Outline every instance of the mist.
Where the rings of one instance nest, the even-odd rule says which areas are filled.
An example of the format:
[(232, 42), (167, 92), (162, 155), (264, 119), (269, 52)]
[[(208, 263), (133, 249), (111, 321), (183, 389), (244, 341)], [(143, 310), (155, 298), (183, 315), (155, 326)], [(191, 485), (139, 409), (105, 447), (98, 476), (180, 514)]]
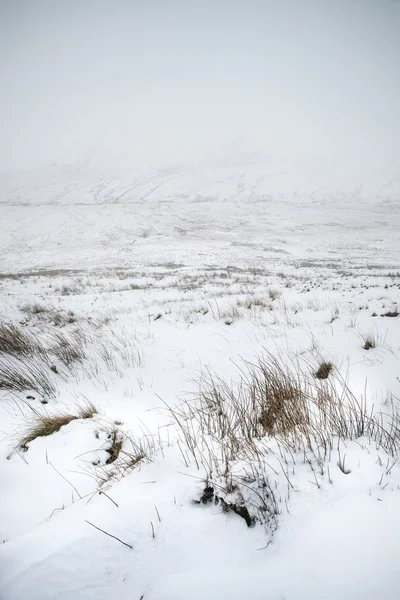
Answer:
[(299, 0), (231, 2), (123, 1), (43, 2), (1, 1), (0, 52), (1, 118), (0, 167), (21, 169), (52, 162), (66, 163), (85, 161), (100, 165), (117, 164), (155, 166), (213, 159), (232, 153), (262, 152), (289, 160), (350, 165), (362, 173), (381, 168), (391, 176), (398, 176), (398, 143), (400, 131), (400, 2), (387, 0)]

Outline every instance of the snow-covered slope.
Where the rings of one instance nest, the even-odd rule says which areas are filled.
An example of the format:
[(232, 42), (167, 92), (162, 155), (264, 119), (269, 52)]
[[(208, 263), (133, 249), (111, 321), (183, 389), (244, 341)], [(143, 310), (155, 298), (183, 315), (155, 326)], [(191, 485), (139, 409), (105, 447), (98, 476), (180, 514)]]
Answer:
[(284, 160), (257, 154), (232, 157), (206, 165), (172, 167), (137, 175), (134, 169), (109, 168), (105, 173), (83, 162), (69, 167), (60, 165), (26, 172), (3, 172), (0, 211), (2, 227), (0, 239), (0, 269), (4, 272), (14, 269), (119, 266), (129, 267), (138, 264), (181, 262), (188, 264), (250, 265), (267, 264), (271, 267), (286, 262), (292, 264), (307, 260), (320, 260), (345, 267), (350, 256), (353, 263), (397, 265), (400, 227), (399, 179), (386, 180), (383, 173), (370, 174), (371, 180), (362, 181), (356, 173), (347, 173), (347, 180), (338, 173), (334, 176), (327, 171), (310, 174), (305, 166), (296, 170)]

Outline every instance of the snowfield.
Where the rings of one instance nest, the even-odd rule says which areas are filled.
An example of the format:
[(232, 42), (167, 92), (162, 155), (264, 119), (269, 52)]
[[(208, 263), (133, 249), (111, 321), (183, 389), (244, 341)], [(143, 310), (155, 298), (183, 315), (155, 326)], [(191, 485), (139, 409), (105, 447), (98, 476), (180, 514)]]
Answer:
[(78, 270), (80, 261), (88, 268), (108, 267), (129, 269), (140, 265), (172, 263), (197, 266), (272, 266), (278, 270), (281, 263), (301, 266), (305, 263), (327, 263), (340, 269), (362, 265), (397, 269), (400, 238), (400, 211), (398, 200), (400, 177), (396, 170), (361, 175), (356, 169), (328, 168), (322, 160), (311, 166), (255, 151), (250, 154), (234, 153), (209, 164), (165, 167), (154, 171), (149, 166), (134, 177), (131, 169), (113, 167), (100, 174), (97, 168), (83, 161), (67, 166), (58, 165), (22, 172), (5, 169), (1, 174), (0, 222), (5, 224), (0, 240), (0, 269), (4, 272), (29, 268), (63, 268)]
[[(244, 207), (232, 202), (209, 203), (210, 212), (195, 203), (159, 212), (145, 203), (98, 205), (99, 214), (82, 207), (59, 208), (59, 223), (48, 216), (56, 207), (3, 205), (13, 219), (2, 237), (0, 386), (1, 390), (0, 531), (1, 599), (128, 598), (162, 600), (209, 598), (290, 600), (398, 598), (399, 586), (397, 559), (400, 548), (399, 384), (400, 290), (397, 214), (380, 203), (371, 211), (361, 204), (345, 214), (352, 227), (338, 221), (341, 210), (331, 203), (290, 206), (266, 201)], [(45, 417), (65, 418), (55, 433), (29, 435)], [(190, 247), (175, 230), (179, 210)], [(93, 225), (81, 246), (78, 240), (90, 217)], [(328, 364), (327, 380), (314, 376), (323, 362)], [(274, 241), (263, 230), (269, 216)], [(249, 222), (239, 230), (239, 212)], [(38, 225), (27, 223), (35, 213)]]

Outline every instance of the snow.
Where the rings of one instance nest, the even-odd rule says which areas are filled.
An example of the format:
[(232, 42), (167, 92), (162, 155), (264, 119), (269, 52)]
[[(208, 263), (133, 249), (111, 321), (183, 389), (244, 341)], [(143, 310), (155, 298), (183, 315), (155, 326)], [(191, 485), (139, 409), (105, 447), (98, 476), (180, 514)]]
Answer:
[[(22, 3), (1, 7), (1, 53), (0, 236), (0, 600), (129, 600), (377, 600), (398, 600), (400, 586), (399, 449), (400, 377), (400, 173), (398, 160), (400, 3), (393, 2), (315, 2), (183, 3), (118, 3), (115, 9), (100, 0), (94, 3)], [(309, 429), (284, 430), (246, 396), (260, 361), (271, 369), (276, 358), (283, 378), (293, 378), (307, 397)], [(2, 384), (2, 370), (16, 364), (37, 367), (52, 386), (11, 389)], [(40, 416), (75, 416), (55, 432), (21, 444), (25, 433)], [(344, 432), (327, 421), (333, 396), (348, 422), (355, 411), (374, 426)], [(3, 323), (13, 323), (24, 341), (11, 359), (3, 347)], [(319, 382), (314, 374), (323, 360), (333, 364), (327, 382)], [(246, 506), (254, 526), (249, 527), (234, 508)], [(212, 502), (201, 502), (206, 485), (212, 487)]]
[[(17, 308), (36, 300), (47, 306), (73, 310), (81, 329), (89, 338), (89, 358), (63, 381), (56, 377), (59, 395), (45, 409), (71, 409), (84, 398), (92, 399), (100, 411), (90, 419), (73, 421), (55, 434), (32, 441), (27, 452), (11, 451), (29, 413), (28, 404), (38, 410), (39, 399), (28, 401), (25, 394), (4, 391), (2, 400), (1, 529), (2, 596), (6, 598), (108, 598), (110, 594), (165, 600), (169, 598), (201, 598), (207, 592), (216, 598), (266, 597), (275, 598), (397, 598), (398, 587), (396, 560), (400, 540), (397, 512), (400, 470), (396, 460), (368, 438), (345, 442), (329, 459), (331, 484), (326, 470), (316, 486), (312, 469), (297, 455), (293, 469), (291, 494), (275, 453), (267, 459), (272, 482), (282, 499), (275, 533), (259, 524), (249, 530), (242, 519), (213, 505), (195, 505), (204, 487), (205, 470), (179, 448), (176, 431), (164, 403), (174, 406), (193, 395), (201, 370), (208, 367), (228, 380), (237, 378), (243, 360), (253, 361), (265, 351), (316, 365), (319, 357), (329, 358), (356, 393), (387, 412), (390, 391), (398, 403), (398, 385), (399, 319), (380, 316), (399, 302), (398, 276), (357, 270), (346, 276), (314, 267), (282, 277), (263, 273), (175, 267), (148, 267), (142, 280), (132, 272), (116, 278), (116, 272), (84, 278), (80, 275), (45, 274), (2, 279), (1, 285), (7, 308), (3, 317), (24, 322), (39, 335), (40, 315), (28, 316)], [(151, 459), (136, 466), (131, 473), (106, 481), (107, 428), (115, 422), (126, 435), (152, 439)], [(99, 377), (93, 377), (96, 348), (102, 338), (106, 344), (121, 333), (123, 340), (132, 339), (144, 355), (138, 366), (121, 365), (115, 370), (102, 367)], [(369, 352), (362, 349), (362, 334), (371, 331), (379, 343)], [(87, 316), (109, 316), (112, 320), (99, 327), (88, 323)], [(132, 550), (89, 525), (87, 521), (133, 546)], [(347, 476), (336, 464), (345, 452)], [(262, 298), (266, 305), (248, 307), (249, 300)], [(62, 296), (62, 282), (74, 291)], [(232, 315), (233, 325), (226, 325), (227, 315)], [(123, 446), (129, 451), (128, 437)]]

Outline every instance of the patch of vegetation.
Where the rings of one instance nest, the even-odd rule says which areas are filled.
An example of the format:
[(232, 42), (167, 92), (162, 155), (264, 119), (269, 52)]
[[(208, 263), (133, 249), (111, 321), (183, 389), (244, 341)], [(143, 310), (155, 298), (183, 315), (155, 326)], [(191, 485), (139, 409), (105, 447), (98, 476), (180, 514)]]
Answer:
[(38, 303), (34, 303), (30, 304), (29, 303), (20, 307), (21, 312), (22, 312), (29, 315), (39, 315), (47, 312), (48, 308)]
[(98, 410), (96, 406), (90, 401), (86, 401), (86, 403), (82, 406), (78, 408), (78, 418), (83, 419), (87, 419), (91, 418), (96, 414), (98, 414)]
[(24, 357), (32, 355), (40, 352), (41, 348), (32, 335), (22, 329), (22, 327), (13, 323), (9, 323), (2, 321), (4, 322), (0, 322), (0, 352), (18, 357), (19, 356)]
[(63, 327), (67, 325), (76, 323), (77, 319), (73, 311), (66, 311), (52, 307), (46, 307), (46, 306), (35, 303), (33, 304), (26, 304), (20, 307), (21, 312), (29, 319), (33, 317), (37, 319), (38, 321), (53, 325), (56, 327)]
[(53, 415), (41, 414), (35, 411), (35, 416), (29, 424), (19, 441), (19, 447), (24, 450), (28, 450), (28, 444), (39, 437), (45, 437), (57, 432), (64, 426), (68, 424), (72, 421), (78, 419), (78, 416), (70, 414), (61, 414), (61, 413)]
[(36, 363), (31, 360), (26, 358), (20, 359), (8, 356), (0, 356), (0, 389), (17, 391), (21, 392), (34, 390), (40, 395), (44, 397), (56, 397), (57, 393), (57, 388), (45, 373), (45, 365)]
[(284, 362), (268, 353), (253, 364), (247, 363), (240, 370), (240, 381), (232, 384), (209, 371), (205, 372), (200, 382), (198, 393), (180, 406), (169, 409), (180, 433), (179, 447), (186, 466), (192, 459), (198, 469), (205, 468), (207, 485), (199, 503), (215, 502), (216, 490), (222, 510), (235, 511), (246, 507), (250, 521), (256, 519), (272, 532), (276, 529), (281, 499), (274, 494), (275, 489), (271, 482), (274, 471), (271, 461), (282, 471), (288, 482), (288, 489), (293, 487), (289, 479), (298, 459), (311, 467), (316, 487), (320, 487), (317, 475), (324, 477), (326, 470), (329, 481), (329, 463), (332, 452), (337, 452), (340, 441), (353, 440), (364, 437), (392, 456), (396, 456), (400, 447), (400, 416), (393, 407), (392, 414), (373, 413), (368, 407), (365, 397), (357, 398), (338, 374), (322, 382), (302, 371), (299, 366)]
[(318, 368), (314, 374), (317, 379), (327, 379), (330, 374), (331, 373), (333, 368), (333, 364), (332, 363), (327, 361), (322, 361)]
[(51, 353), (66, 366), (69, 366), (73, 363), (78, 362), (82, 362), (86, 357), (84, 346), (83, 336), (78, 334), (77, 332), (74, 334), (66, 335), (60, 332), (54, 332), (52, 342)]
[(371, 334), (368, 334), (364, 339), (363, 349), (368, 350), (375, 348), (376, 346), (376, 342), (374, 338)]
[(238, 306), (241, 307), (245, 308), (249, 310), (253, 307), (259, 307), (260, 309), (264, 308), (268, 308), (271, 309), (272, 305), (263, 298), (261, 297), (253, 296), (255, 297), (250, 296), (244, 300), (239, 300), (238, 302)]

